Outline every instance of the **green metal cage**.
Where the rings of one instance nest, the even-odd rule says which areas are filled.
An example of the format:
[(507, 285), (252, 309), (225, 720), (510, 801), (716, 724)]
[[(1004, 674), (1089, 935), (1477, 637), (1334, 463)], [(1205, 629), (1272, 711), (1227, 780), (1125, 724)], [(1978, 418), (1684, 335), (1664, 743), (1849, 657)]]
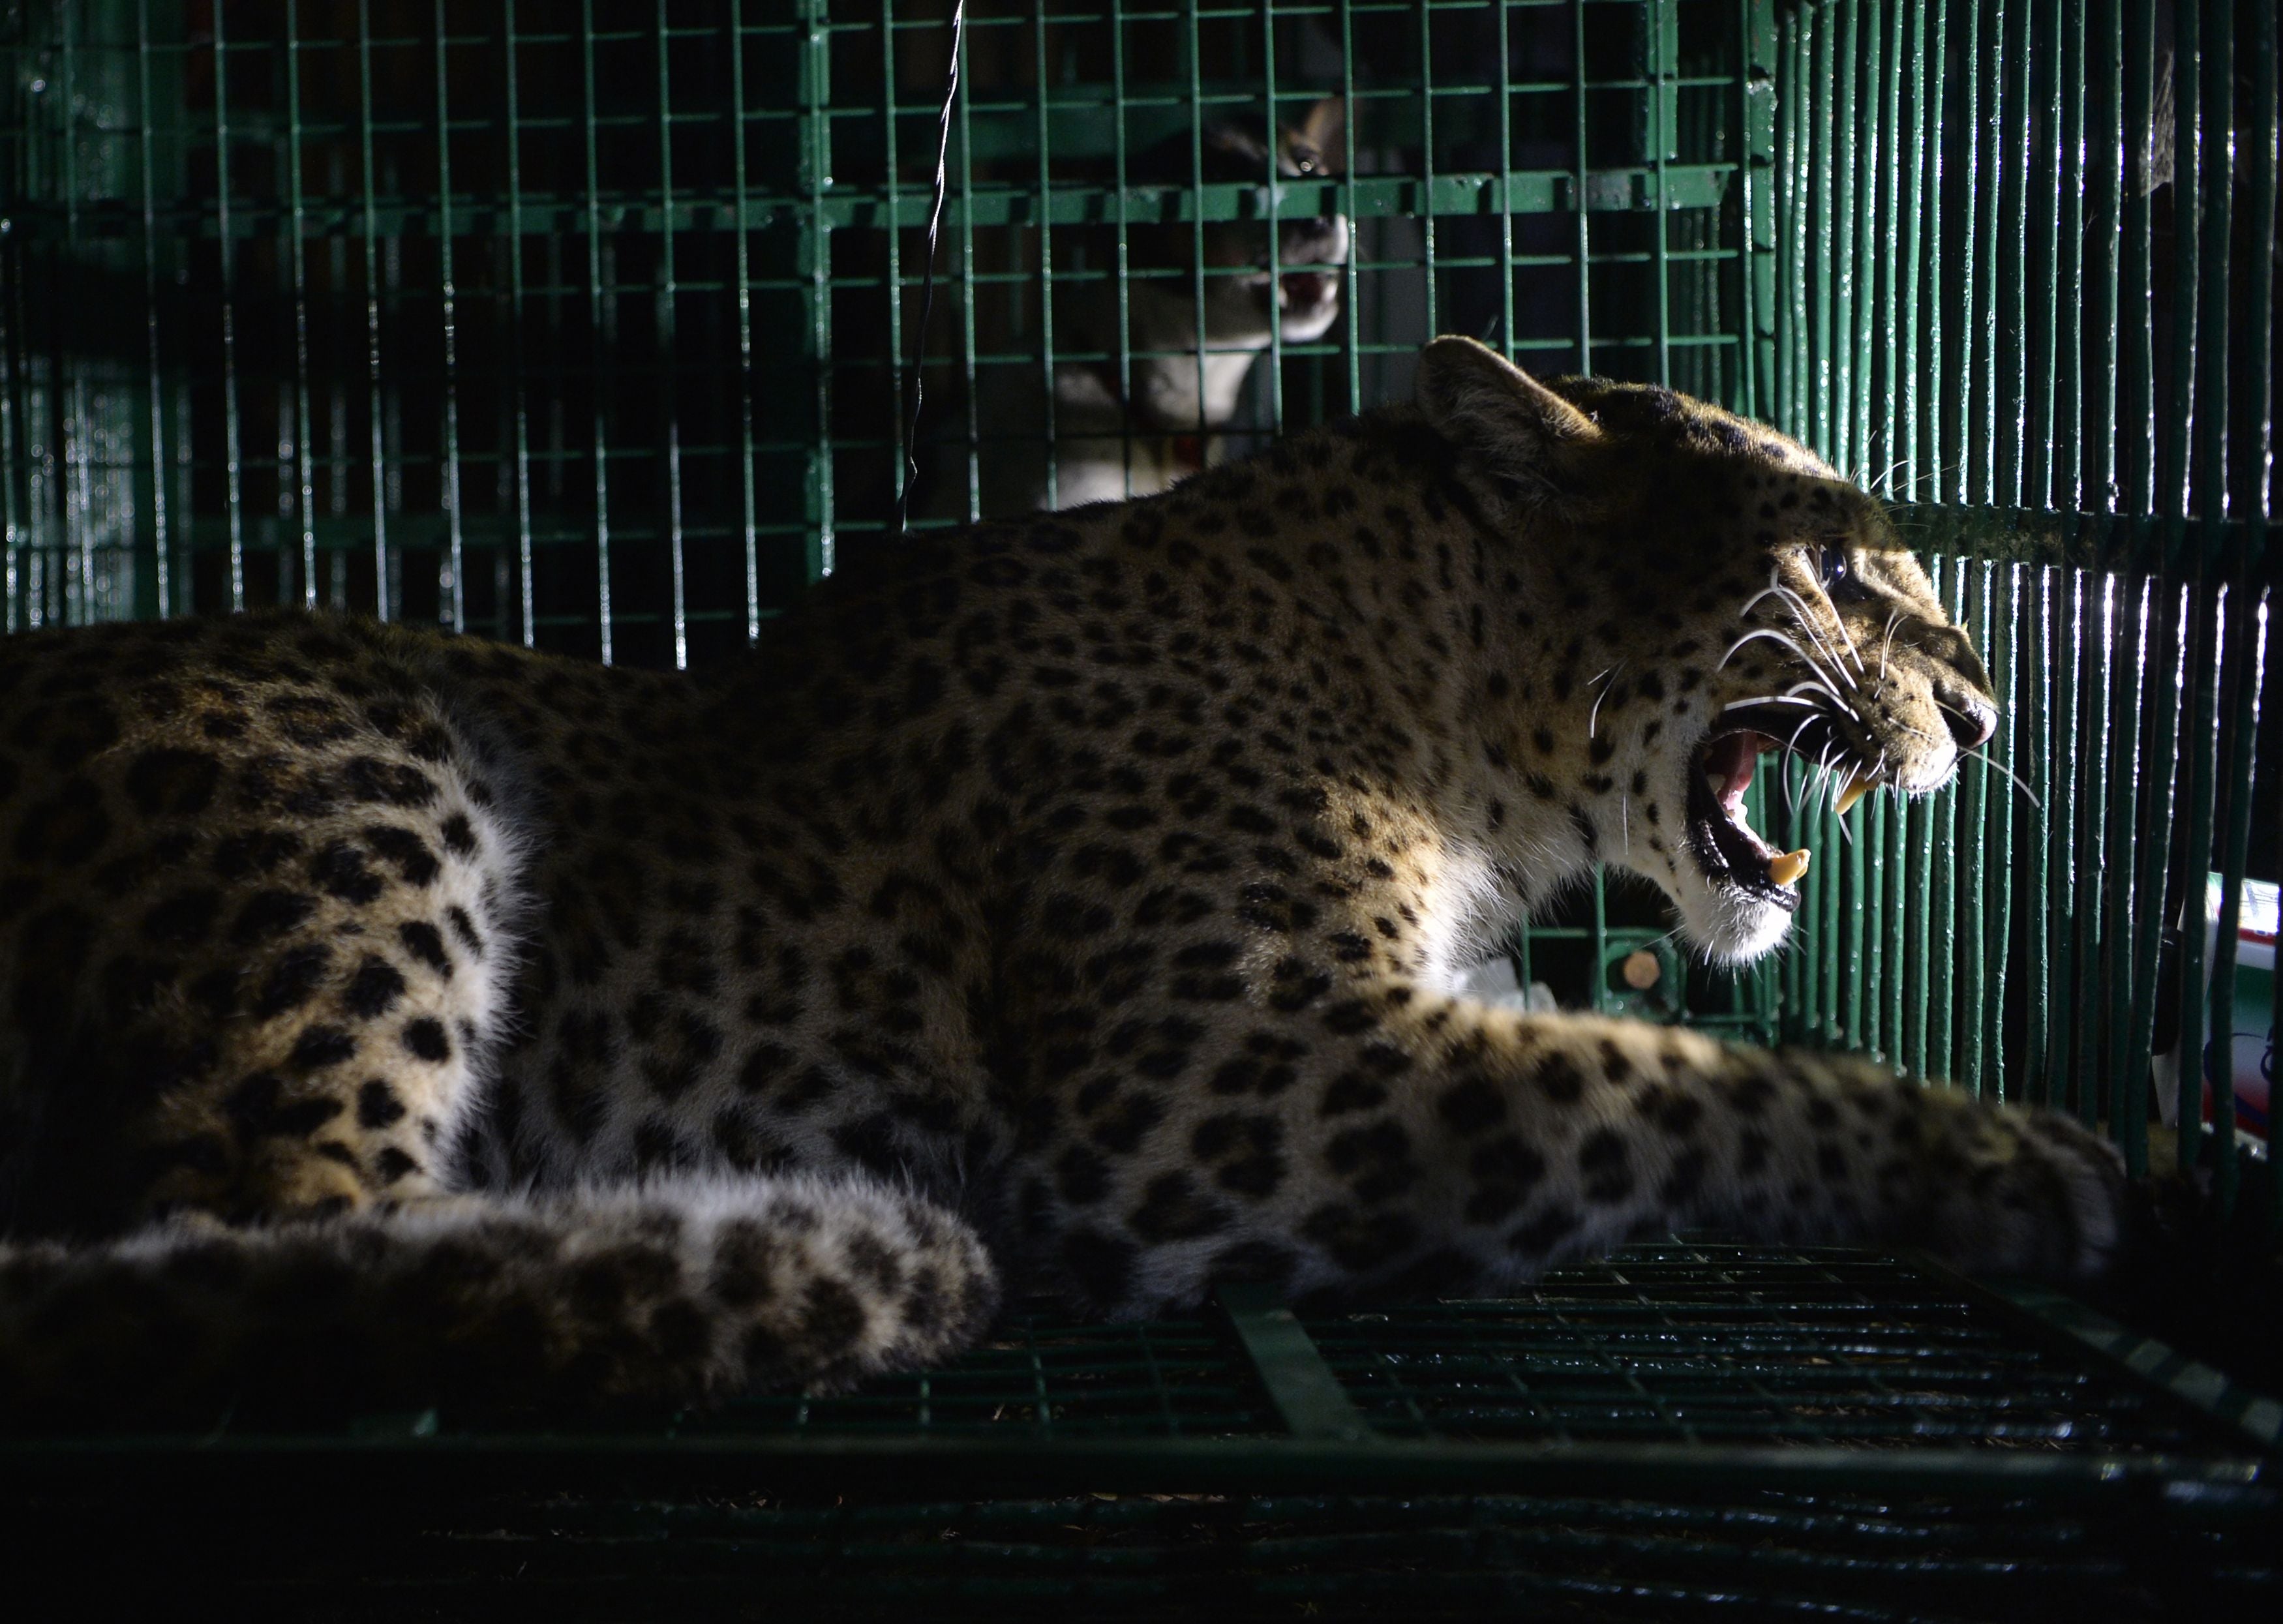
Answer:
[[(1404, 393), (1424, 338), (1470, 331), (1534, 369), (1665, 382), (1779, 423), (1884, 497), (1986, 656), (2005, 707), (1999, 737), (1939, 796), (1835, 814), (1797, 770), (1756, 785), (1755, 824), (1816, 851), (1793, 945), (1741, 978), (1686, 964), (1645, 895), (1596, 883), (1514, 944), (1516, 989), (1544, 982), (1561, 1003), (1871, 1052), (1927, 1078), (2073, 1110), (2112, 1133), (2132, 1166), (2198, 1169), (2242, 1256), (2271, 1252), (2283, 1228), (2277, 1166), (2232, 1097), (2229, 1052), (2247, 876), (2283, 878), (2283, 739), (2263, 690), (2273, 626), (2277, 50), (2274, 0), (970, 0), (951, 97), (951, 0), (58, 0), (0, 8), (0, 509), (7, 628), (294, 603), (344, 607), (603, 660), (682, 668), (730, 657), (850, 548), (988, 512), (997, 469), (1035, 460), (1056, 499), (1059, 377), (1208, 366), (1219, 339), (1138, 320), (1284, 261), (1292, 221), (1345, 221), (1332, 322), (1305, 337), (1269, 321), (1226, 415), (1192, 426), (1206, 456)], [(668, 1567), (728, 1593), (745, 1552), (805, 1550), (806, 1592), (1147, 1611), (1231, 1586), (1265, 1608), (1535, 1597), (1585, 1616), (1671, 1616), (1739, 1584), (1773, 1606), (1822, 1597), (1866, 1617), (2226, 1595), (2274, 1582), (2272, 1456), (2283, 1413), (2060, 1302), (2003, 1302), (1894, 1261), (1706, 1252), (1641, 1255), (1533, 1300), (1298, 1327), (1256, 1304), (1161, 1328), (1027, 1325), (944, 1376), (821, 1406), (780, 1400), (607, 1440), (509, 1441), (436, 1426), (311, 1440), (118, 1446), (153, 1483), (330, 1482), (472, 1473), (457, 1514), (547, 1535), (556, 1599), (640, 1594)], [(898, 1513), (705, 1499), (760, 1465), (811, 1489), (901, 1494)], [(122, 1456), (36, 1454), (41, 1506), (116, 1489)], [(441, 1519), (413, 1541), (440, 1589), (501, 1580)], [(1276, 134), (1328, 102), (1341, 114), (1338, 162), (1288, 171)], [(1208, 1499), (1040, 1500), (1107, 1487)]]

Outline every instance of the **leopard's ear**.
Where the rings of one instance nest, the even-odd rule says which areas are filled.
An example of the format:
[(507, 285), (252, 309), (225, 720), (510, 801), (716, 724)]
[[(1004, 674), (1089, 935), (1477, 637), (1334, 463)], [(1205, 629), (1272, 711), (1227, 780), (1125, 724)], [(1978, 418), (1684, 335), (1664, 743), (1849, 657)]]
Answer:
[(1601, 431), (1587, 416), (1483, 344), (1466, 337), (1445, 336), (1431, 341), (1421, 353), (1414, 398), (1435, 428), (1453, 444), (1473, 455), (1492, 477), (1519, 493), (1552, 494), (1564, 484), (1564, 465), (1577, 448), (1601, 438)]

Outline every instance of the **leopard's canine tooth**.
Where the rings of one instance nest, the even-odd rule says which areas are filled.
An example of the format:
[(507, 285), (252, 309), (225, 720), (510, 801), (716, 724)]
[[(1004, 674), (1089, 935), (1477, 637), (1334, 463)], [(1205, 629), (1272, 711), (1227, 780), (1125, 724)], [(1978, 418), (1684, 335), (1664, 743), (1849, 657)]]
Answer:
[(1796, 851), (1780, 854), (1769, 861), (1768, 869), (1771, 879), (1780, 886), (1790, 887), (1807, 872), (1812, 854), (1809, 849), (1802, 848)]
[(1858, 773), (1851, 775), (1849, 782), (1839, 793), (1834, 801), (1834, 809), (1836, 813), (1843, 815), (1856, 804), (1872, 787), (1873, 780), (1866, 775)]

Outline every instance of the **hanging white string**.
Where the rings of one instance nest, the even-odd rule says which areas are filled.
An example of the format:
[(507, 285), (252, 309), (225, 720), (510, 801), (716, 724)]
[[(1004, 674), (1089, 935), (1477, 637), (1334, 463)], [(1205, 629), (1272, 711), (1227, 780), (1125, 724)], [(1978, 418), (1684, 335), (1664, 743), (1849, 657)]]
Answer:
[(898, 532), (908, 532), (911, 490), (918, 471), (916, 455), (922, 412), (923, 369), (931, 313), (934, 272), (940, 224), (947, 190), (947, 152), (950, 122), (958, 90), (963, 43), (964, 0), (954, 0), (952, 14), (952, 35), (947, 87), (939, 117), (939, 144), (922, 286), (922, 304), (912, 369), (912, 400), (905, 446), (905, 474), (899, 499)]

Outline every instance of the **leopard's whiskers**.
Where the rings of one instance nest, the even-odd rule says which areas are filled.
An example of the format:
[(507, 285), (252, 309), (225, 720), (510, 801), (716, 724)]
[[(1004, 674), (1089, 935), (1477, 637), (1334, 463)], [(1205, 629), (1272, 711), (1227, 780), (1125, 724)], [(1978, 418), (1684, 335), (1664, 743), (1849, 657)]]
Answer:
[(1589, 714), (1589, 741), (1594, 738), (1597, 727), (1598, 711), (1610, 688), (1614, 686), (1613, 679), (1625, 663), (1621, 660), (1590, 681), (1602, 684)]
[[(1985, 752), (1986, 743), (1971, 750), (1960, 750), (1958, 760), (1960, 768), (1967, 760), (1975, 761), (2008, 779), (2022, 796), (2042, 815), (2042, 802), (2016, 773)], [(1976, 719), (1971, 714), (1944, 702), (1936, 696), (1934, 701), (1937, 708), (1967, 720)]]
[(1804, 770), (1796, 779), (1789, 771), (1789, 759), (1796, 755), (1798, 737), (1818, 717), (1812, 713), (1800, 725), (1787, 742), (1782, 760), (1788, 790), (1788, 808), (1795, 823), (1799, 815), (1800, 792), (1804, 785), (1806, 775)]
[(2014, 771), (1988, 756), (1974, 751), (1967, 758), (1976, 760), (1988, 768), (1997, 772), (2012, 782), (2018, 793), (2030, 802), (2032, 807), (2042, 814), (2042, 802)]
[[(1852, 678), (1847, 680), (1844, 666), (1814, 623), (1814, 617), (1806, 601), (1792, 589), (1772, 579), (1770, 590), (1780, 594), (1792, 606), (1802, 625), (1825, 650), (1834, 670), (1853, 687)], [(1832, 620), (1849, 654), (1854, 659), (1858, 672), (1864, 672), (1863, 664), (1844, 624), (1834, 605)]]
[[(1800, 594), (1777, 579), (1777, 568), (1772, 567), (1770, 583), (1747, 601), (1739, 612), (1740, 620), (1748, 618), (1765, 597), (1778, 596), (1789, 604), (1798, 623), (1829, 663), (1833, 672), (1850, 687), (1858, 686), (1847, 673), (1832, 644), (1816, 625), (1814, 613)], [(1835, 606), (1832, 616), (1850, 655), (1853, 657), (1858, 673), (1864, 670), (1860, 657)]]
[(1753, 641), (1765, 638), (1777, 642), (1791, 651), (1819, 681), (1819, 689), (1836, 705), (1859, 723), (1861, 717), (1829, 680), (1821, 664), (1793, 638), (1778, 627), (1762, 626), (1749, 630), (1734, 642), (1715, 668), (1723, 668), (1736, 653)]
[(1883, 687), (1888, 675), (1889, 655), (1896, 631), (1905, 617), (1903, 610), (1898, 608), (1891, 611), (1882, 641), (1881, 652), (1879, 682)]

